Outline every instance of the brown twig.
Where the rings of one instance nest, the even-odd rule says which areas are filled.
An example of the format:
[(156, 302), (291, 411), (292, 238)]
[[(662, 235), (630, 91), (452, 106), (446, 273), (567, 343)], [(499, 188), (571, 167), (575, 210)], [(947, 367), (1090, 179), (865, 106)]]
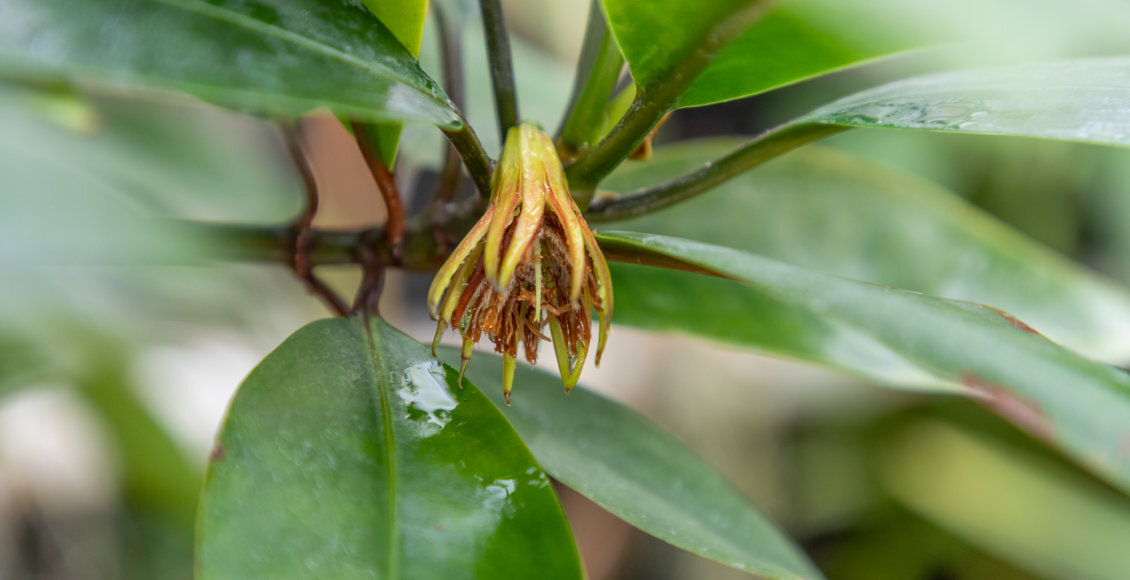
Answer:
[(379, 235), (379, 230), (366, 230), (360, 234), (357, 253), (357, 259), (363, 270), (363, 276), (353, 306), (353, 313), (361, 313), (366, 320), (371, 315), (379, 315), (379, 300), (382, 293), (384, 281), (384, 268), (379, 254), (376, 249)]
[(301, 147), (299, 136), (295, 127), (291, 125), (283, 125), (282, 130), (290, 157), (303, 182), (306, 193), (306, 203), (303, 211), (295, 221), (293, 226), (295, 232), (290, 264), (296, 275), (304, 281), (309, 291), (320, 297), (327, 306), (338, 315), (343, 317), (348, 315), (347, 305), (336, 293), (317, 278), (313, 272), (313, 266), (309, 258), (313, 235), (312, 224), (318, 209), (319, 199), (317, 184), (312, 171)]
[(386, 238), (393, 250), (394, 258), (400, 255), (404, 239), (405, 225), (405, 214), (393, 174), (379, 154), (373, 147), (367, 135), (367, 130), (365, 126), (355, 121), (350, 122), (357, 143), (364, 159), (375, 181), (387, 211), (388, 221), (385, 230)]

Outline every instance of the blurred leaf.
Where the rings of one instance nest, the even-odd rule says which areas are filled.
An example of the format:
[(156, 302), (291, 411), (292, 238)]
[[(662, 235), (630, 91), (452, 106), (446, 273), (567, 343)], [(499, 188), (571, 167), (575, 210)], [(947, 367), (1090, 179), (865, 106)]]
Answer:
[(884, 85), (831, 103), (803, 117), (801, 121), (856, 127), (886, 127), (998, 135), (1010, 135), (1111, 145), (1130, 146), (1130, 56), (1071, 60), (1042, 64), (972, 70), (921, 76)]
[(113, 448), (119, 457), (123, 490), (127, 498), (135, 508), (170, 518), (188, 528), (192, 525), (202, 478), (200, 470), (188, 462), (186, 455), (139, 398), (133, 389), (133, 382), (129, 377), (128, 359), (104, 352), (98, 353), (89, 352), (84, 373), (75, 379), (80, 388), (78, 393), (97, 413), (113, 443)]
[[(681, 237), (736, 248), (817, 271), (949, 298), (990, 304), (1013, 313), (1051, 339), (1088, 356), (1116, 363), (1130, 361), (1130, 292), (1040, 246), (938, 186), (852, 156), (818, 148), (808, 148), (729, 181), (712, 192), (668, 210), (617, 223), (613, 227)], [(775, 351), (804, 335), (801, 328), (811, 328), (818, 337), (830, 323), (813, 321), (767, 298), (751, 299), (749, 291), (711, 281), (687, 282), (702, 289), (702, 296), (717, 292), (719, 318), (715, 324), (692, 317), (689, 307), (685, 321), (707, 335), (727, 340), (758, 332), (745, 341), (778, 343)], [(652, 161), (625, 165), (602, 185), (623, 192), (668, 180), (734, 149), (738, 141), (731, 139), (710, 139), (657, 149)], [(755, 314), (759, 324), (734, 329), (724, 311), (735, 308)], [(644, 281), (617, 279), (616, 292), (621, 297), (627, 287), (647, 292)], [(640, 273), (650, 286), (662, 286), (667, 273)], [(626, 320), (618, 299), (617, 322)], [(647, 316), (628, 314), (635, 325)], [(661, 307), (660, 297), (644, 300)]]
[[(651, 234), (605, 233), (597, 239), (611, 258), (707, 271), (748, 285), (807, 314), (851, 328), (937, 378), (958, 387), (1030, 433), (1063, 450), (1082, 465), (1126, 490), (1130, 490), (1130, 462), (1126, 461), (1126, 443), (1130, 434), (1130, 378), (1125, 371), (1080, 357), (1055, 344), (1003, 311), (973, 303), (957, 301), (821, 274), (724, 247)], [(678, 287), (667, 286), (653, 289), (687, 301), (688, 295)], [(732, 316), (730, 325), (756, 325), (759, 321)], [(618, 305), (628, 302), (618, 293)]]
[(148, 213), (138, 206), (128, 185), (109, 176), (88, 170), (81, 161), (57, 156), (68, 148), (51, 149), (64, 140), (52, 137), (78, 137), (59, 127), (44, 127), (57, 136), (22, 130), (16, 114), (0, 109), (0, 122), (4, 122), (4, 135), (0, 137), (0, 175), (5, 176), (0, 188), (0, 265), (26, 267), (48, 264), (132, 263), (161, 260), (188, 262), (198, 249), (196, 239), (186, 230), (180, 230)]
[[(557, 377), (520, 365), (516, 373), (513, 406), (507, 407), (502, 396), (502, 365), (500, 357), (477, 352), (466, 373), (500, 407), (549, 474), (629, 523), (673, 545), (718, 562), (768, 578), (823, 578), (798, 549), (720, 476), (681, 443), (632, 410), (580, 387), (566, 397)], [(444, 349), (443, 359), (454, 362), (459, 360), (458, 350)]]
[[(150, 212), (175, 214), (177, 218), (261, 221), (283, 221), (298, 212), (299, 184), (284, 156), (276, 131), (266, 123), (208, 106), (178, 106), (126, 99), (88, 99), (58, 91), (34, 90), (16, 85), (0, 83), (0, 118), (6, 130), (0, 134), (0, 147), (49, 160), (113, 186), (120, 200)], [(69, 189), (51, 192), (43, 182), (20, 191), (14, 184), (48, 179), (28, 168), (15, 179), (0, 183), (0, 196), (72, 195), (78, 197), (90, 194)]]
[(943, 422), (919, 421), (890, 438), (881, 455), (879, 477), (893, 495), (917, 512), (963, 538), (1022, 567), (1052, 578), (1123, 579), (1130, 560), (1124, 550), (1130, 535), (1130, 506), (1124, 498), (1062, 467), (1015, 448), (980, 437)]
[(900, 388), (919, 390), (952, 390), (956, 387), (912, 363), (879, 341), (850, 326), (797, 307), (755, 286), (737, 285), (726, 280), (670, 270), (619, 263), (611, 263), (616, 302), (614, 323), (660, 332), (681, 332), (843, 370), (862, 377)]
[[(409, 52), (414, 57), (419, 57), (425, 19), (428, 8), (428, 0), (399, 0), (395, 2), (376, 0), (362, 0), (364, 4), (389, 30), (394, 36)], [(401, 123), (386, 123), (379, 126), (376, 131), (375, 139), (377, 150), (390, 168), (394, 163), (402, 127)]]
[(211, 241), (170, 222), (162, 213), (205, 218), (284, 219), (293, 212), (298, 198), (294, 180), (270, 154), (262, 124), (212, 108), (186, 108), (125, 101), (86, 101), (69, 92), (34, 90), (0, 82), (0, 262), (6, 274), (0, 278), (0, 323), (5, 363), (0, 365), (0, 383), (6, 388), (18, 388), (44, 381), (76, 384), (100, 372), (89, 366), (111, 345), (124, 351), (153, 345), (176, 321), (237, 323), (247, 317), (246, 306), (231, 302), (232, 291), (252, 292), (245, 272), (171, 267), (167, 264), (199, 264), (203, 254), (215, 252)]
[(370, 337), (356, 320), (336, 319), (314, 322), (295, 333), (259, 365), (245, 381), (233, 401), (213, 455), (202, 500), (198, 545), (201, 578), (358, 577), (413, 578), (493, 578), (516, 577), (581, 578), (581, 570), (569, 528), (548, 480), (518, 436), (494, 406), (473, 386), (455, 387), (455, 372), (438, 364), (423, 346), (379, 321), (374, 321)]
[(320, 107), (368, 121), (418, 121), (458, 127), (459, 121), (446, 97), (386, 27), (356, 3), (345, 0), (267, 0), (252, 2), (237, 0), (93, 0), (77, 3), (64, 0), (6, 0), (0, 10), (0, 73), (18, 78), (47, 79), (63, 77), (105, 88), (129, 91), (156, 87), (186, 91), (224, 106), (267, 114), (296, 116)]

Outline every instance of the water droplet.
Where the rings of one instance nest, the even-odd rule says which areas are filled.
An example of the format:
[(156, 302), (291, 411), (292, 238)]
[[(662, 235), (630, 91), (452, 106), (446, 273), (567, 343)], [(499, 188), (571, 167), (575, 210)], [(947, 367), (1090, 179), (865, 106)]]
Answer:
[(419, 424), (423, 436), (430, 436), (440, 432), (451, 419), (451, 413), (459, 403), (448, 389), (444, 370), (437, 361), (424, 361), (406, 369), (404, 376), (404, 385), (396, 391), (405, 403), (408, 418)]

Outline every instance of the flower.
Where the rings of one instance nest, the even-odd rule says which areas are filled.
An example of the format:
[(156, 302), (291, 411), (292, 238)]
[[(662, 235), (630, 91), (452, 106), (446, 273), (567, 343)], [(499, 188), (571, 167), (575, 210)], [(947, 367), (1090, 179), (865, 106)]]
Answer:
[(570, 194), (558, 154), (552, 140), (539, 128), (525, 122), (509, 130), (499, 165), (493, 177), (489, 207), (436, 274), (428, 294), (429, 314), (439, 321), (432, 352), (448, 326), (463, 336), (460, 383), (475, 345), (485, 333), (504, 358), (504, 395), (509, 405), (519, 342), (529, 363), (536, 364), (538, 342), (552, 339), (559, 369), (567, 393), (576, 384), (587, 355), (591, 334), (593, 308), (599, 313), (599, 336), (595, 360), (598, 367), (606, 344), (612, 310), (612, 289), (608, 266), (592, 234)]

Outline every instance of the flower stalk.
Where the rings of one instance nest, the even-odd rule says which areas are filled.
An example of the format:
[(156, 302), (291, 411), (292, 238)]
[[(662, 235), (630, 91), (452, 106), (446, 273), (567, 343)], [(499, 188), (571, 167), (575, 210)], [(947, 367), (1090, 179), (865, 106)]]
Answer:
[(492, 181), (492, 194), (487, 210), (439, 270), (428, 293), (429, 313), (439, 321), (433, 350), (449, 327), (463, 336), (460, 380), (470, 359), (472, 348), (485, 334), (504, 358), (504, 394), (509, 404), (519, 344), (527, 361), (535, 365), (540, 340), (552, 340), (566, 393), (576, 384), (589, 349), (592, 331), (592, 310), (597, 310), (600, 325), (595, 359), (598, 367), (607, 339), (612, 307), (612, 290), (609, 269), (602, 253), (569, 192), (562, 165), (552, 141), (540, 128), (524, 122), (509, 130), (500, 162)]

